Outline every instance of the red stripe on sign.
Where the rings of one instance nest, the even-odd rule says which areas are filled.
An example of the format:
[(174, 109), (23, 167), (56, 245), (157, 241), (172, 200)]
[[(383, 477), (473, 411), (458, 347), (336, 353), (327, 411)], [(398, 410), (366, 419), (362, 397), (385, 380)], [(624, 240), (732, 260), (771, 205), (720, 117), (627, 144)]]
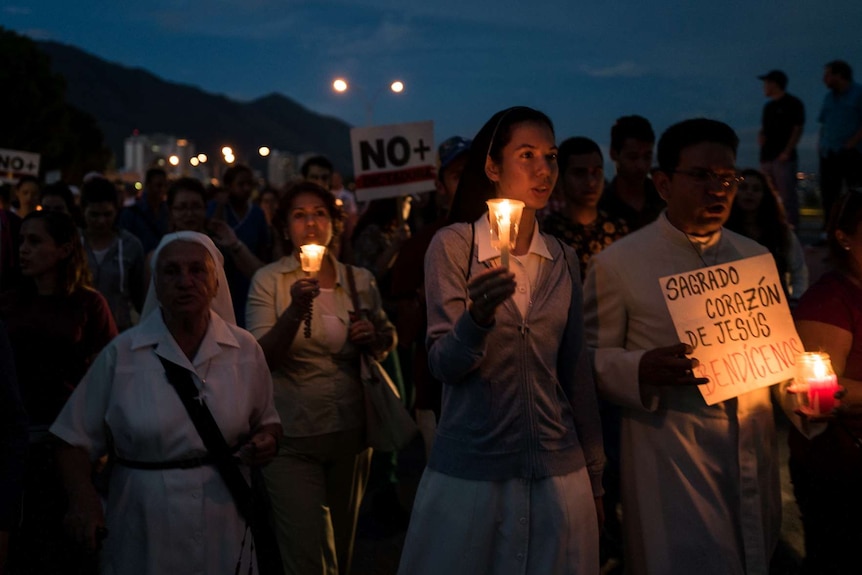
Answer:
[(393, 186), (435, 179), (435, 171), (433, 166), (422, 166), (403, 170), (383, 172), (361, 175), (356, 180), (356, 185), (357, 189), (362, 189)]

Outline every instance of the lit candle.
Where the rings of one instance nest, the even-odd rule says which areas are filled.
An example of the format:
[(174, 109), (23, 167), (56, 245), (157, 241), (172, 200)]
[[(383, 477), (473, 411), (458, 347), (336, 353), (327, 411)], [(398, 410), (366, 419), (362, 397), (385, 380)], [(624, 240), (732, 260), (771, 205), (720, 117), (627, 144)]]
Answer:
[(501, 255), (501, 267), (508, 267), (510, 251), (516, 240), (521, 215), (524, 207), (524, 203), (516, 200), (503, 199), (487, 200), (491, 224), (492, 240), (496, 234)]
[(501, 267), (509, 267), (510, 236), (511, 226), (510, 216), (511, 218), (511, 207), (507, 201), (500, 204), (498, 213), (499, 223), (500, 244), (501, 256)]
[(834, 396), (839, 389), (837, 377), (833, 370), (828, 353), (807, 352), (799, 356), (796, 391), (801, 394), (809, 409), (814, 415), (823, 415), (828, 414), (835, 408), (838, 403)]
[[(325, 246), (313, 244), (307, 244), (300, 247), (300, 257), (302, 270), (308, 274), (311, 279), (315, 277), (321, 268), (323, 257), (326, 250)], [(313, 302), (310, 301), (304, 317), (304, 334), (305, 338), (311, 338), (311, 326)]]
[(300, 247), (300, 257), (302, 269), (304, 272), (308, 273), (310, 277), (315, 277), (321, 268), (322, 260), (326, 250), (325, 246), (313, 244), (307, 244)]

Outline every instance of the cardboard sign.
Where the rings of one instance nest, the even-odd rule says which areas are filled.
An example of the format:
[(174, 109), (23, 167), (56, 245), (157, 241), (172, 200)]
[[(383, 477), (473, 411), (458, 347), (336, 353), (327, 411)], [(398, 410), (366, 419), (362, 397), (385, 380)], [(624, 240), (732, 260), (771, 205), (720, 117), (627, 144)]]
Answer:
[(433, 190), (436, 176), (436, 151), (434, 146), (433, 121), (415, 123), (355, 128), (351, 129), (351, 144), (356, 182), (356, 199), (362, 201), (401, 196)]
[(796, 331), (772, 254), (759, 256), (664, 277), (659, 280), (664, 297), (680, 340), (690, 344), (694, 349), (692, 356), (699, 360), (700, 366), (694, 369), (695, 376), (709, 378), (709, 383), (699, 387), (704, 399), (710, 405), (792, 378), (795, 373), (796, 357), (805, 351)]
[(40, 154), (16, 150), (0, 149), (0, 182), (15, 184), (22, 177), (26, 175), (39, 176)]

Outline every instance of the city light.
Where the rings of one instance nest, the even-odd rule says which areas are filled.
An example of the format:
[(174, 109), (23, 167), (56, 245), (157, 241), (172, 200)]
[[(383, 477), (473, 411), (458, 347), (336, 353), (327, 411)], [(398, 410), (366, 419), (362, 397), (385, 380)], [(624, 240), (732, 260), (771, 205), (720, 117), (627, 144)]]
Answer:
[(135, 182), (134, 187), (135, 189), (139, 191), (143, 189), (143, 185), (142, 183), (138, 181), (139, 182)]
[(230, 164), (234, 163), (236, 158), (233, 154), (226, 154), (224, 157), (225, 162), (229, 164)]
[(200, 163), (206, 163), (208, 159), (207, 155), (203, 153), (199, 154), (198, 154), (197, 158)]
[(197, 167), (200, 163), (199, 159), (197, 157), (194, 157), (190, 158), (189, 162), (193, 167)]
[[(336, 78), (332, 83), (333, 90), (338, 93), (344, 93), (348, 91), (360, 93), (365, 101), (366, 121), (367, 126), (373, 125), (373, 115), (375, 103), (381, 93), (387, 91), (387, 85), (382, 85), (368, 96), (360, 85), (349, 85), (346, 79), (342, 78)], [(403, 81), (397, 80), (393, 80), (388, 86), (388, 91), (395, 94), (399, 94), (403, 92), (405, 88)]]
[(270, 155), (271, 151), (269, 147), (265, 146), (261, 146), (258, 151), (259, 155), (262, 157), (266, 157)]
[(179, 157), (176, 155), (171, 155), (168, 159), (169, 163), (173, 166), (178, 166), (179, 164)]
[(227, 146), (226, 146), (221, 149), (222, 154), (226, 157), (233, 155), (233, 151), (231, 147)]

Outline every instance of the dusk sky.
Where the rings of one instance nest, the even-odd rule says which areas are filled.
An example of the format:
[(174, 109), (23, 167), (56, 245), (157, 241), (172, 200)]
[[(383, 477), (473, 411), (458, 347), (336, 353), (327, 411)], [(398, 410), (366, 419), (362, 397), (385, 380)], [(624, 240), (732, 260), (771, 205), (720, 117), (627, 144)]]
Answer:
[[(547, 113), (555, 122), (558, 141), (573, 135), (588, 135), (607, 150), (610, 126), (617, 116), (638, 113), (649, 118), (658, 134), (675, 121), (703, 115), (730, 123), (741, 137), (740, 166), (756, 163), (756, 137), (764, 99), (758, 75), (778, 67), (790, 76), (788, 90), (806, 103), (807, 121), (800, 149), (804, 169), (816, 167), (817, 114), (825, 91), (821, 78), (825, 62), (844, 58), (862, 77), (862, 4), (859, 0), (717, 1), (593, 1), (557, 0), (526, 2), (362, 0), (301, 1), (291, 0), (189, 0), (137, 2), (69, 2), (32, 0), (0, 3), (0, 25), (36, 39), (48, 39), (72, 45), (115, 63), (143, 68), (163, 78), (245, 101), (278, 91), (314, 111), (364, 126), (367, 102), (373, 100), (373, 122), (379, 124), (434, 120), (437, 142), (456, 133), (471, 137), (495, 111), (513, 105), (530, 105)], [(346, 77), (362, 90), (341, 95), (333, 93), (330, 82), (337, 76)], [(396, 77), (407, 85), (398, 97), (384, 91)]]

